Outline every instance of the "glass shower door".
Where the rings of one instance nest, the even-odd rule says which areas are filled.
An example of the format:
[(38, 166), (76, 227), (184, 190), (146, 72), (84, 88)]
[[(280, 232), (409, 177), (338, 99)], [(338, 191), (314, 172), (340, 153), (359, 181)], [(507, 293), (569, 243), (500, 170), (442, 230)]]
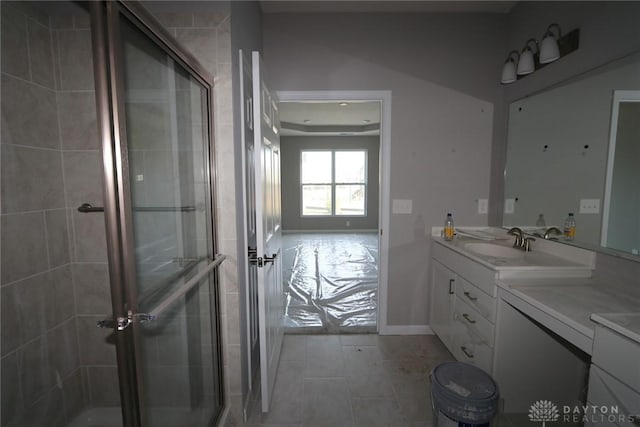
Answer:
[(118, 3), (107, 3), (106, 8), (110, 58), (109, 71), (112, 88), (110, 93), (114, 138), (114, 172), (112, 194), (117, 201), (112, 208), (116, 224), (111, 224), (111, 246), (115, 247), (110, 260), (121, 268), (121, 283), (112, 283), (114, 314), (117, 321), (119, 369), (125, 425), (158, 426), (201, 426), (214, 424), (221, 411), (223, 402), (215, 267), (224, 259), (215, 255), (214, 223), (211, 190), (211, 84), (194, 70), (188, 62), (163, 41), (162, 35), (144, 22), (135, 10)]

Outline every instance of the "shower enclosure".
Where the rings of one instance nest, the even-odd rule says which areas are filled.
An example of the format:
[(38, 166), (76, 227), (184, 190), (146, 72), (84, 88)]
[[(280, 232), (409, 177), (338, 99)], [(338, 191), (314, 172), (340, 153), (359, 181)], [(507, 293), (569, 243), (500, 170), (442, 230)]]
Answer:
[(120, 2), (2, 2), (2, 51), (1, 216), (2, 426), (198, 426), (215, 424), (223, 407), (217, 269), (225, 256), (216, 255), (212, 123), (212, 79), (139, 5)]

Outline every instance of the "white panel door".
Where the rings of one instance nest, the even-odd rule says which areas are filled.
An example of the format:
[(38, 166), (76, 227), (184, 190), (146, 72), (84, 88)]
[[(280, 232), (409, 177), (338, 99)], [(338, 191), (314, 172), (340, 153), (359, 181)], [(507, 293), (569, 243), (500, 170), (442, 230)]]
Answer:
[(259, 370), (259, 363), (258, 304), (258, 275), (256, 233), (255, 162), (253, 115), (253, 90), (251, 58), (246, 56), (241, 49), (239, 53), (240, 77), (240, 92), (243, 103), (241, 114), (242, 123), (241, 132), (243, 148), (243, 157), (242, 162), (243, 166), (244, 208), (245, 226), (244, 231), (247, 244), (247, 257), (244, 264), (247, 286), (245, 297), (247, 332), (246, 340), (249, 353), (247, 369), (249, 373), (250, 389), (253, 390), (253, 383)]
[(252, 64), (253, 68), (254, 146), (256, 234), (258, 277), (258, 300), (262, 412), (268, 412), (279, 362), (283, 339), (284, 297), (282, 285), (281, 209), (280, 153), (278, 112), (275, 98), (270, 92), (265, 82), (263, 66), (259, 53), (253, 51)]

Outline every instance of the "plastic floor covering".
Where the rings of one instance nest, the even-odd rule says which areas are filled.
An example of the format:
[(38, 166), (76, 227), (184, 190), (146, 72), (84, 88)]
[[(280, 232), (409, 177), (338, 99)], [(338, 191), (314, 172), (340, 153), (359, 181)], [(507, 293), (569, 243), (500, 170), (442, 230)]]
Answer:
[(376, 233), (285, 233), (283, 237), (283, 269), (286, 304), (285, 323), (288, 333), (307, 333), (372, 332), (376, 331), (378, 275), (378, 237)]

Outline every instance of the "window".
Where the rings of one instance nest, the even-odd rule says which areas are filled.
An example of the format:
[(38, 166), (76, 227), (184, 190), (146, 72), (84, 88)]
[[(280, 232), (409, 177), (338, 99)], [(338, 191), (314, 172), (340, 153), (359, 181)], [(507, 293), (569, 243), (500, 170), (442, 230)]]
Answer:
[(366, 216), (366, 197), (367, 175), (366, 171), (367, 159), (367, 152), (363, 150), (335, 150), (313, 151), (302, 150), (301, 155), (301, 178), (302, 216)]

